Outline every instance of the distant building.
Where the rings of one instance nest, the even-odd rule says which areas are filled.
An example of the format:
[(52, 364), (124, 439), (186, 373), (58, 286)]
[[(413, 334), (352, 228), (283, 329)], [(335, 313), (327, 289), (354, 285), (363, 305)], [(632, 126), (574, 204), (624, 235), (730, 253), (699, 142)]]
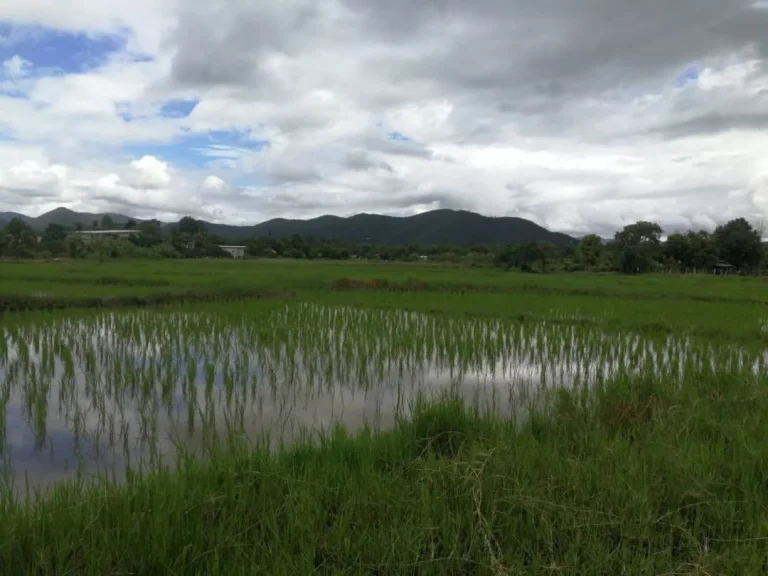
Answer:
[(84, 240), (89, 241), (95, 238), (99, 237), (122, 238), (129, 238), (140, 233), (138, 230), (92, 230), (90, 231), (79, 231), (74, 233), (74, 234), (83, 238)]
[(713, 269), (713, 274), (726, 276), (733, 273), (737, 272), (736, 267), (727, 262), (721, 260), (716, 263)]
[(219, 248), (228, 253), (234, 258), (243, 258), (245, 253), (245, 246), (228, 246), (220, 245)]

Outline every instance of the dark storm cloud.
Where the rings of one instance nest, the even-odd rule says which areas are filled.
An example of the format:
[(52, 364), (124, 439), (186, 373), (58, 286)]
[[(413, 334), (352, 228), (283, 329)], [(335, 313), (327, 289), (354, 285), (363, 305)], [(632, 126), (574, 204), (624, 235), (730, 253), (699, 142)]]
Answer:
[[(449, 98), (454, 106), (451, 119), (454, 142), (494, 142), (501, 136), (502, 126), (511, 122), (525, 132), (559, 134), (589, 120), (571, 115), (573, 101), (612, 91), (625, 98), (644, 85), (673, 84), (678, 74), (693, 62), (749, 47), (764, 55), (768, 46), (768, 10), (758, 8), (751, 0), (480, 0), (287, 0), (283, 2), (254, 2), (233, 0), (222, 5), (194, 0), (182, 4), (179, 23), (169, 42), (175, 47), (171, 78), (178, 86), (237, 87), (261, 100), (294, 99), (300, 91), (319, 88), (341, 91), (366, 109), (396, 106), (418, 98)], [(365, 145), (382, 153), (430, 157), (429, 149), (412, 143), (371, 141)], [(310, 77), (300, 71), (294, 78), (269, 58), (294, 63), (309, 57), (323, 73)], [(307, 130), (318, 122), (306, 113), (292, 130)]]
[[(442, 85), (475, 90), (527, 90), (538, 97), (560, 99), (573, 91), (614, 86), (618, 80), (631, 81), (718, 51), (754, 44), (762, 51), (768, 42), (768, 11), (755, 9), (747, 0), (492, 0), (387, 0), (343, 0), (346, 12), (330, 1), (291, 0), (278, 3), (238, 1), (227, 2), (222, 8), (198, 1), (186, 2), (173, 41), (177, 49), (173, 64), (173, 77), (182, 84), (252, 84), (258, 81), (263, 56), (274, 52), (292, 56), (316, 46), (336, 42), (342, 50), (378, 43), (382, 53), (367, 55), (380, 64), (377, 69), (396, 80), (415, 76)], [(397, 50), (408, 45), (412, 50)]]
[[(518, 213), (560, 229), (614, 228), (632, 219), (657, 218), (692, 207), (715, 219), (734, 203), (731, 191), (746, 187), (759, 162), (750, 163), (755, 145), (727, 132), (735, 129), (758, 130), (768, 126), (765, 75), (760, 62), (768, 52), (768, 12), (749, 0), (286, 0), (279, 2), (231, 0), (218, 9), (201, 0), (183, 2), (178, 26), (169, 41), (174, 49), (171, 85), (205, 89), (255, 107), (242, 106), (249, 126), (269, 129), (284, 147), (273, 150), (264, 165), (264, 211), (304, 213), (412, 210), (425, 205)], [(720, 134), (742, 154), (735, 162), (710, 139), (689, 142), (683, 137)], [(710, 182), (724, 185), (703, 204), (684, 190), (700, 188)], [(386, 138), (384, 125), (410, 136), (407, 140)], [(225, 113), (227, 97), (220, 98), (221, 118), (235, 122)]]
[(633, 80), (722, 50), (738, 48), (754, 43), (763, 51), (768, 43), (768, 11), (755, 9), (748, 0), (564, 0), (482, 0), (471, 2), (456, 0), (414, 2), (409, 0), (379, 1), (347, 0), (347, 4), (361, 15), (367, 29), (392, 42), (407, 42), (421, 36), (435, 40), (399, 74), (415, 74), (459, 87), (497, 90), (525, 88), (542, 97), (555, 98), (566, 96), (572, 89), (601, 88), (615, 85), (617, 80)]

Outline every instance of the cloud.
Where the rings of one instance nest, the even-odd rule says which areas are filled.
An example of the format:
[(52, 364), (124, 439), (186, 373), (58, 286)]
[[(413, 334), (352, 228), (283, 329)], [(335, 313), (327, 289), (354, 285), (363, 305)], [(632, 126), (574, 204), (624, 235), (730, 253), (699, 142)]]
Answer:
[[(0, 137), (9, 153), (0, 164), (0, 205), (24, 206), (24, 195), (45, 194), (46, 202), (28, 201), (27, 212), (57, 202), (92, 209), (108, 206), (141, 215), (192, 215), (249, 223), (272, 216), (306, 217), (327, 213), (381, 212), (405, 214), (443, 206), (530, 218), (548, 227), (573, 233), (610, 232), (637, 219), (655, 219), (668, 228), (712, 226), (730, 217), (745, 216), (757, 222), (768, 215), (765, 188), (768, 106), (767, 37), (768, 10), (751, 0), (541, 0), (416, 1), (332, 0), (287, 0), (283, 2), (138, 0), (130, 4), (67, 0), (52, 7), (41, 0), (9, 0), (0, 7), (5, 53), (0, 89)], [(27, 49), (47, 43), (44, 31), (58, 30), (77, 38), (120, 37), (123, 44), (87, 69), (40, 77), (22, 61), (36, 62)]]
[(19, 78), (27, 75), (27, 70), (31, 64), (30, 62), (16, 54), (1, 63), (0, 64), (0, 68), (5, 76), (12, 79)]
[(358, 170), (363, 171), (379, 169), (389, 172), (394, 172), (392, 166), (385, 161), (381, 160), (377, 161), (366, 150), (360, 149), (356, 149), (348, 152), (345, 157), (344, 162), (344, 166), (351, 170)]
[(218, 177), (214, 175), (210, 175), (205, 178), (202, 184), (203, 188), (211, 191), (215, 193), (225, 191), (228, 187), (225, 181)]
[(697, 135), (716, 134), (732, 130), (759, 130), (768, 128), (768, 109), (764, 112), (744, 113), (736, 111), (729, 114), (718, 112), (708, 112), (693, 118), (674, 123), (667, 124), (663, 129), (663, 136), (671, 138), (676, 138)]
[(28, 198), (58, 198), (60, 193), (62, 182), (66, 177), (66, 167), (59, 165), (43, 165), (33, 160), (27, 160), (0, 173), (0, 187), (9, 193)]
[(132, 186), (142, 189), (151, 190), (155, 190), (167, 188), (171, 181), (168, 164), (159, 160), (152, 156), (143, 156), (141, 159), (131, 162), (131, 166), (132, 170), (129, 177)]

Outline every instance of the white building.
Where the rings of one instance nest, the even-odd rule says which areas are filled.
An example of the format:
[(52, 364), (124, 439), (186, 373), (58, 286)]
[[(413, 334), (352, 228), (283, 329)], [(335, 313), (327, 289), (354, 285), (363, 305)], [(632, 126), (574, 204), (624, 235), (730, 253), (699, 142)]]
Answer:
[(246, 246), (230, 246), (220, 245), (219, 248), (230, 254), (234, 258), (243, 258), (245, 251)]

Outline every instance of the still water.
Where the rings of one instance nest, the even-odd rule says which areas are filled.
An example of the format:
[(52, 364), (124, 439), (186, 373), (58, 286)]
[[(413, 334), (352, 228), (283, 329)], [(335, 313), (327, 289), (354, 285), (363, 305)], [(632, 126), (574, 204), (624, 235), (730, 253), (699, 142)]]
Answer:
[(36, 488), (61, 479), (107, 472), (119, 479), (128, 465), (167, 461), (179, 450), (204, 452), (204, 447), (235, 435), (257, 442), (286, 443), (299, 434), (322, 432), (340, 422), (353, 431), (362, 426), (391, 427), (399, 415), (406, 415), (418, 399), (454, 394), (483, 409), (519, 417), (548, 390), (558, 387), (593, 386), (609, 378), (647, 373), (681, 382), (687, 371), (764, 370), (766, 358), (734, 350), (723, 352), (683, 339), (654, 340), (630, 334), (604, 333), (597, 328), (558, 321), (521, 324), (506, 320), (449, 318), (394, 310), (374, 310), (301, 304), (262, 307), (253, 304), (234, 311), (119, 312), (62, 316), (0, 328), (0, 464), (6, 482), (12, 482), (17, 493), (28, 484)]

